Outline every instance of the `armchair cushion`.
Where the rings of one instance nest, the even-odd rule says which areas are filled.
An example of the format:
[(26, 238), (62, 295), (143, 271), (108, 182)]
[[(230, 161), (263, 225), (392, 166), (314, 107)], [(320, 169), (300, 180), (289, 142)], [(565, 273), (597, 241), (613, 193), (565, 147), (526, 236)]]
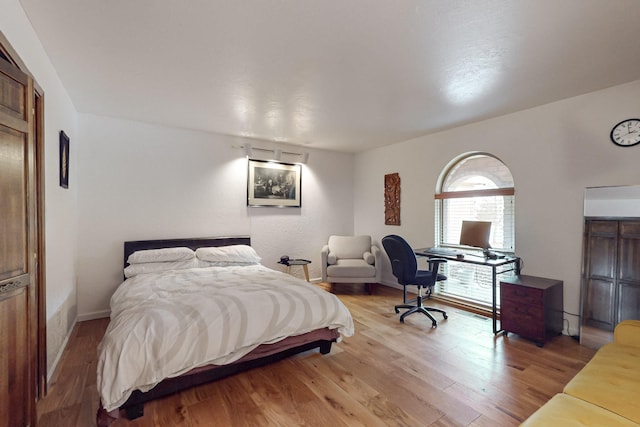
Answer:
[(628, 345), (623, 345), (616, 343), (609, 343), (600, 348), (591, 361), (564, 387), (564, 393), (616, 413), (636, 423), (640, 423), (640, 407), (638, 407), (637, 399), (629, 398), (640, 394), (640, 371), (637, 364), (640, 359), (640, 348)]
[(359, 236), (334, 236), (329, 237), (328, 243), (329, 249), (329, 253), (335, 255), (337, 259), (342, 259), (344, 258), (351, 259), (355, 258), (362, 259), (364, 252), (371, 251), (371, 237), (367, 235)]
[(327, 264), (332, 265), (336, 264), (337, 260), (337, 258), (335, 254), (331, 254), (331, 253), (327, 255)]
[(577, 427), (600, 426), (610, 426), (629, 427), (638, 426), (634, 422), (610, 411), (605, 408), (599, 407), (569, 395), (562, 393), (557, 394), (542, 407), (532, 414), (520, 427), (547, 426)]
[(369, 264), (361, 258), (359, 259), (338, 259), (336, 265), (329, 265), (327, 268), (327, 275), (330, 277), (355, 278), (374, 278), (376, 275), (376, 270), (374, 266)]

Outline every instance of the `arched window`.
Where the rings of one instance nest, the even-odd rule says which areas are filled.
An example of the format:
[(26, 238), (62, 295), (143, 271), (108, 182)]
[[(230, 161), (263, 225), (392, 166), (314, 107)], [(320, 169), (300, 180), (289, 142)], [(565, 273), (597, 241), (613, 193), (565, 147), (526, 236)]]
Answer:
[(439, 245), (454, 247), (459, 245), (462, 220), (487, 221), (492, 222), (490, 242), (492, 249), (511, 253), (515, 251), (514, 226), (514, 183), (513, 178), (507, 166), (494, 156), (484, 153), (468, 153), (454, 160), (441, 174), (439, 187), (435, 196), (436, 202), (436, 231)]
[[(435, 197), (436, 211), (436, 238), (439, 246), (457, 248), (461, 248), (460, 241), (462, 222), (466, 220), (491, 222), (490, 246), (492, 251), (511, 253), (515, 252), (515, 197), (514, 180), (507, 166), (492, 154), (474, 152), (462, 155), (455, 159), (441, 172)], [(449, 279), (438, 283), (435, 291), (440, 297), (459, 300), (483, 307), (492, 306), (492, 268), (466, 263), (452, 263), (442, 265)], [(465, 252), (473, 249), (464, 247)]]

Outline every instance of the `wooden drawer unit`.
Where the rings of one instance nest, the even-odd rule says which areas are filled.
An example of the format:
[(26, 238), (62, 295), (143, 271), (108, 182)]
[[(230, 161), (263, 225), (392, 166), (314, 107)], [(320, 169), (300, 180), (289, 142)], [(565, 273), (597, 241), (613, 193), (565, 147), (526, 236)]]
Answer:
[(536, 342), (537, 346), (542, 346), (547, 340), (562, 333), (563, 325), (563, 281), (530, 276), (520, 275), (500, 281), (500, 313), (501, 325), (504, 335), (512, 332)]

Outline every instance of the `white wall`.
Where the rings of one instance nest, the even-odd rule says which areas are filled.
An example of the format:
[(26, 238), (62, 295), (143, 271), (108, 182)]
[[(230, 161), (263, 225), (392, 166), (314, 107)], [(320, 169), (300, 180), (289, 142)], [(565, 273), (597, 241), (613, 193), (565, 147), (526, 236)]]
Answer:
[(594, 187), (585, 189), (584, 200), (584, 217), (616, 217), (621, 218), (628, 217), (640, 217), (640, 186), (636, 185), (626, 186)]
[[(77, 113), (69, 98), (21, 6), (17, 0), (0, 0), (0, 29), (26, 66), (44, 92), (45, 118), (44, 128), (45, 160), (44, 168), (45, 172), (46, 286), (46, 304), (48, 363), (49, 369), (58, 356), (76, 318), (76, 288), (75, 277), (77, 248), (76, 244), (77, 224), (77, 175), (76, 170), (78, 146), (82, 143), (77, 137)], [(63, 129), (70, 137), (70, 162), (69, 189), (62, 189), (58, 184), (58, 132)]]
[[(586, 187), (612, 185), (640, 184), (640, 146), (625, 148), (615, 146), (608, 138), (613, 125), (624, 119), (638, 116), (638, 99), (640, 95), (640, 81), (631, 83), (434, 134), (356, 155), (355, 168), (355, 233), (370, 233), (378, 240), (388, 234), (401, 234), (416, 248), (434, 245), (434, 195), (438, 176), (450, 160), (464, 152), (483, 151), (496, 155), (509, 167), (514, 177), (516, 192), (516, 252), (524, 261), (523, 274), (564, 280), (564, 303), (566, 312), (575, 313), (579, 312), (581, 253), (583, 218), (583, 195)], [(399, 171), (401, 179), (401, 226), (384, 226), (383, 175)], [(578, 319), (567, 315), (573, 333), (578, 333)], [(396, 282), (388, 270), (382, 278), (389, 283)]]
[[(122, 278), (123, 242), (127, 240), (232, 235), (250, 235), (254, 246), (266, 265), (276, 269), (282, 268), (277, 262), (282, 254), (311, 259), (310, 272), (312, 277), (320, 277), (319, 263), (321, 247), (332, 233), (353, 233), (353, 182), (352, 173), (353, 155), (311, 150), (309, 160), (302, 170), (302, 208), (247, 208), (246, 203), (247, 160), (243, 149), (232, 147), (245, 143), (241, 138), (141, 123), (92, 115), (80, 115), (80, 137), (83, 142), (78, 160), (79, 188), (79, 213), (78, 301), (80, 318), (88, 318), (108, 315), (109, 299)], [(274, 148), (274, 143), (253, 140), (253, 147)], [(302, 148), (279, 145), (287, 151), (302, 152)]]

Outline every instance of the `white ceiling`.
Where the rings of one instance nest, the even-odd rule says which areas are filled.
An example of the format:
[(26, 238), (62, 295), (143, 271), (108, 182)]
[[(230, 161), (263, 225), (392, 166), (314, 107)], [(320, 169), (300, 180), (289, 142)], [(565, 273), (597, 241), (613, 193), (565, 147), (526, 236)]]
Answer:
[(277, 141), (339, 151), (356, 152), (639, 79), (640, 75), (640, 0), (248, 0), (20, 0), (78, 111), (167, 125)]

